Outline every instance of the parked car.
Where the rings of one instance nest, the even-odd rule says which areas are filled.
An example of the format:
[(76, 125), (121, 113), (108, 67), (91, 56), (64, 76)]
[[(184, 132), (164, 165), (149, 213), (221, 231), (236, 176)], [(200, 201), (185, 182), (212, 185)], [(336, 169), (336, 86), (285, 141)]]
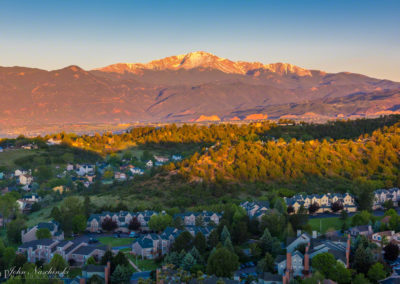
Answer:
[(133, 238), (137, 236), (136, 232), (132, 231), (131, 233), (130, 231), (129, 237), (132, 238)]
[(121, 236), (119, 233), (118, 234), (114, 234), (114, 238), (120, 238)]
[(90, 238), (89, 240), (89, 244), (99, 243), (98, 242), (100, 241), (98, 239), (94, 238)]

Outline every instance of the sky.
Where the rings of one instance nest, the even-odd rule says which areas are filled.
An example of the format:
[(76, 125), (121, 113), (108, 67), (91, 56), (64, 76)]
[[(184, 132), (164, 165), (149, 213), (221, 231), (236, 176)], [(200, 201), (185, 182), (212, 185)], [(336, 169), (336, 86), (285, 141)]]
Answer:
[(85, 1), (65, 0), (0, 0), (0, 66), (25, 66), (52, 70), (75, 64), (87, 70), (121, 62), (146, 62), (168, 56), (203, 50), (231, 60), (258, 61), (265, 63), (283, 62), (290, 63), (309, 69), (316, 69), (331, 72), (349, 71), (400, 82), (400, 0), (363, 1), (317, 0), (313, 1), (301, 0), (262, 0), (225, 1), (215, 0), (160, 0), (109, 0)]

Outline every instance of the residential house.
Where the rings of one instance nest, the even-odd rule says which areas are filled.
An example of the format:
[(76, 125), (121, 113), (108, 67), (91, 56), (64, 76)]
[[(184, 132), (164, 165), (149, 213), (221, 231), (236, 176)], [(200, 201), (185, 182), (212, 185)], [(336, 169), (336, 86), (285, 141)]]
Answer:
[(68, 171), (73, 171), (74, 169), (74, 165), (73, 164), (69, 164), (68, 162), (66, 169)]
[(304, 264), (303, 265), (304, 259), (304, 255), (300, 252), (296, 250), (292, 253), (288, 252), (286, 256), (278, 256), (275, 261), (276, 261), (278, 273), (280, 275), (284, 275), (288, 269), (289, 269), (293, 276), (303, 276)]
[(282, 284), (282, 276), (278, 274), (274, 274), (269, 272), (263, 272), (258, 278), (257, 284)]
[(59, 228), (59, 223), (54, 221), (50, 221), (48, 222), (42, 222), (33, 227), (29, 228), (26, 229), (21, 231), (21, 239), (22, 243), (29, 242), (36, 240), (37, 240), (36, 235), (37, 230), (46, 228), (50, 231), (53, 240), (63, 240), (64, 238), (64, 234), (60, 227)]
[(381, 232), (373, 233), (370, 237), (371, 241), (375, 243), (379, 246), (381, 246), (385, 241), (389, 243), (390, 242), (393, 240), (394, 242), (398, 242), (396, 240), (396, 235), (395, 231), (385, 231)]
[(144, 171), (142, 169), (135, 167), (131, 168), (130, 169), (130, 173), (131, 171), (132, 175), (143, 175), (144, 173)]
[(180, 155), (172, 155), (172, 160), (175, 161), (181, 161), (182, 160), (182, 156)]
[(87, 174), (86, 174), (84, 178), (85, 178), (88, 183), (89, 181), (89, 184), (91, 184), (95, 181), (96, 175), (92, 172)]
[(154, 157), (155, 161), (161, 164), (163, 164), (169, 161), (170, 160), (166, 157), (154, 155)]
[(14, 176), (17, 177), (18, 177), (23, 174), (27, 174), (28, 172), (24, 170), (17, 169), (16, 171), (15, 169)]
[(185, 230), (188, 231), (194, 238), (197, 233), (202, 233), (207, 239), (214, 228), (215, 227), (209, 227), (211, 226), (206, 227), (198, 226), (187, 226), (186, 225)]
[(105, 246), (89, 245), (84, 242), (75, 240), (73, 241), (65, 240), (43, 239), (39, 240), (35, 240), (28, 242), (22, 244), (18, 249), (18, 253), (26, 254), (28, 262), (35, 262), (40, 259), (46, 263), (49, 263), (56, 253), (64, 258), (68, 262), (72, 265), (76, 265), (80, 266), (85, 264), (86, 260), (91, 256), (98, 260), (103, 256), (107, 249)]
[(82, 267), (82, 278), (87, 279), (87, 280), (96, 275), (103, 279), (105, 278), (105, 274), (107, 271), (107, 266), (103, 265), (96, 265), (90, 264)]
[(244, 201), (246, 202), (242, 202), (240, 205), (247, 213), (247, 214), (250, 218), (254, 218), (261, 219), (262, 215), (266, 214), (270, 208), (269, 203), (268, 201)]
[(34, 144), (25, 144), (27, 145), (23, 145), (22, 144), (21, 149), (30, 150), (34, 149), (38, 149), (38, 146)]
[(64, 192), (68, 192), (69, 190), (70, 189), (66, 187), (63, 185), (59, 185), (61, 186), (56, 186), (51, 189), (55, 192), (59, 192), (61, 194)]
[(313, 204), (317, 204), (319, 207), (315, 213), (319, 213), (332, 212), (331, 208), (333, 203), (337, 203), (343, 206), (343, 209), (348, 212), (357, 212), (357, 205), (356, 207), (354, 196), (348, 193), (343, 194), (333, 193), (335, 194), (328, 193), (324, 194), (316, 195), (318, 194), (307, 195), (303, 195), (299, 194), (294, 196), (290, 198), (284, 198), (285, 202), (288, 207), (290, 206), (295, 210), (293, 211), (297, 213), (301, 206), (307, 209)]
[(85, 164), (83, 165), (77, 165), (77, 169), (76, 173), (80, 176), (85, 176), (89, 174), (94, 174), (94, 169), (95, 169), (94, 165)]
[(307, 233), (303, 233), (299, 230), (297, 233), (297, 237), (295, 238), (289, 238), (287, 239), (287, 243), (286, 250), (291, 253), (295, 251), (299, 245), (305, 245), (309, 243), (311, 239), (311, 236)]
[(342, 237), (334, 239), (312, 239), (310, 243), (309, 252), (310, 259), (319, 254), (327, 252), (333, 254), (336, 260), (342, 263), (345, 267), (349, 267), (349, 254), (350, 248), (350, 236)]
[(118, 227), (115, 231), (129, 232), (129, 227), (128, 229), (129, 224), (135, 216), (141, 225), (141, 229), (145, 229), (148, 227), (148, 223), (151, 217), (152, 216), (158, 214), (158, 213), (154, 211), (147, 210), (140, 212), (130, 212), (126, 211), (114, 212), (104, 212), (100, 214), (92, 214), (89, 218), (87, 222), (87, 230), (91, 232), (96, 232), (101, 230), (101, 225), (105, 218), (110, 218), (116, 222)]
[(183, 231), (176, 228), (171, 227), (167, 227), (160, 235), (161, 241), (161, 254), (164, 255), (168, 253), (171, 247), (175, 240), (179, 235)]
[(121, 172), (115, 172), (114, 178), (116, 179), (114, 180), (121, 181), (126, 181), (127, 179), (126, 174)]
[(398, 206), (399, 205), (400, 195), (400, 188), (392, 188), (388, 189), (379, 189), (374, 191), (373, 207), (372, 209), (374, 210), (383, 208), (383, 204), (387, 201), (391, 200), (393, 202), (394, 206)]
[(52, 251), (56, 251), (56, 246), (59, 242), (57, 240), (49, 239), (43, 239), (39, 240), (34, 240), (27, 242), (23, 243), (18, 249), (18, 253), (25, 254), (26, 252), (27, 257), (27, 261), (33, 263), (39, 260), (44, 262), (47, 263), (51, 261), (52, 257)]
[(153, 162), (154, 161), (150, 160), (146, 162), (146, 167), (148, 168), (152, 168), (153, 166)]
[(85, 264), (88, 258), (93, 257), (98, 260), (100, 260), (107, 250), (107, 246), (91, 246), (87, 245), (85, 246), (81, 246), (72, 252), (71, 251), (69, 261), (70, 263), (72, 259), (73, 260), (75, 264), (80, 266)]
[(160, 255), (161, 239), (157, 234), (148, 234), (146, 235), (141, 237), (135, 240), (132, 245), (132, 253), (135, 255), (139, 256), (143, 259), (153, 259)]
[(30, 195), (25, 195), (23, 198), (24, 201), (27, 202), (31, 202), (35, 203), (40, 201), (41, 200), (41, 196), (40, 198), (37, 194), (28, 194)]
[(362, 225), (360, 226), (356, 226), (349, 229), (349, 231), (350, 235), (355, 237), (359, 235), (363, 235), (367, 237), (371, 235), (372, 235), (373, 231), (371, 225)]
[(203, 211), (201, 212), (191, 212), (179, 213), (174, 215), (174, 219), (179, 218), (181, 218), (183, 222), (184, 226), (195, 226), (196, 224), (196, 219), (199, 220), (203, 220), (204, 225), (209, 225), (213, 224), (218, 225), (222, 216), (222, 214), (208, 211)]
[(326, 253), (327, 252), (333, 254), (336, 260), (342, 263), (345, 267), (349, 268), (351, 238), (349, 234), (347, 237), (334, 239), (320, 238), (312, 238), (306, 245), (304, 255), (298, 250), (291, 251), (287, 250), (286, 256), (279, 256), (274, 260), (277, 266), (278, 274), (283, 276), (282, 283), (288, 283), (290, 279), (296, 276), (307, 276), (312, 270), (310, 263), (314, 257), (322, 253)]
[(32, 194), (30, 195), (26, 195), (22, 198), (17, 200), (17, 205), (18, 203), (19, 209), (23, 212), (28, 212), (30, 211), (33, 204), (38, 202), (42, 199), (36, 194)]
[(50, 146), (56, 145), (60, 145), (62, 142), (62, 140), (50, 138), (51, 139), (48, 139), (46, 144)]
[[(158, 256), (167, 254), (172, 246), (176, 239), (183, 231), (176, 228), (171, 227), (167, 227), (160, 235), (152, 233), (144, 235), (134, 241), (132, 245), (132, 254), (139, 256), (143, 259), (152, 259)], [(211, 227), (202, 227), (191, 226), (184, 228), (194, 236), (199, 232), (200, 232), (207, 238), (211, 232), (215, 228)]]
[(25, 186), (26, 185), (30, 185), (32, 183), (33, 179), (33, 177), (31, 175), (27, 174), (22, 174), (18, 176), (19, 178), (19, 182), (20, 184)]

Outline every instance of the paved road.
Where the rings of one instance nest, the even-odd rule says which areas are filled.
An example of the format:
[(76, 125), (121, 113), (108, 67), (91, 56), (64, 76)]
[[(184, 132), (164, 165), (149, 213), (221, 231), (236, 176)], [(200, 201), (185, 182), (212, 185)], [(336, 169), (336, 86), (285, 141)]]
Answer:
[[(317, 218), (327, 218), (336, 217), (340, 217), (340, 214), (330, 213), (321, 213), (323, 214), (310, 215), (309, 217), (310, 219)], [(371, 213), (375, 216), (383, 216), (385, 212), (386, 211), (380, 210), (376, 210)], [(359, 212), (351, 212), (353, 213), (348, 213), (349, 218), (350, 217), (353, 216)], [(400, 208), (395, 208), (396, 212), (400, 214)]]

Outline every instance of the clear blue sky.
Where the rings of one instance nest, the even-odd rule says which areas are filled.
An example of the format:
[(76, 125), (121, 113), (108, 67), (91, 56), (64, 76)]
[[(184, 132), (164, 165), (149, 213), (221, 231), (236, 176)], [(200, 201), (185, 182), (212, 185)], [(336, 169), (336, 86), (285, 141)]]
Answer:
[(119, 62), (145, 62), (167, 56), (202, 50), (233, 60), (260, 61), (265, 63), (286, 62), (313, 69), (320, 69), (330, 72), (347, 71), (400, 81), (400, 1), (394, 0), (355, 1), (321, 0), (309, 1), (269, 0), (223, 1), (190, 0), (162, 1), (142, 0), (138, 1), (102, 0), (93, 1), (55, 0), (0, 0), (0, 66), (26, 66), (47, 69), (57, 69), (73, 64), (89, 69)]

